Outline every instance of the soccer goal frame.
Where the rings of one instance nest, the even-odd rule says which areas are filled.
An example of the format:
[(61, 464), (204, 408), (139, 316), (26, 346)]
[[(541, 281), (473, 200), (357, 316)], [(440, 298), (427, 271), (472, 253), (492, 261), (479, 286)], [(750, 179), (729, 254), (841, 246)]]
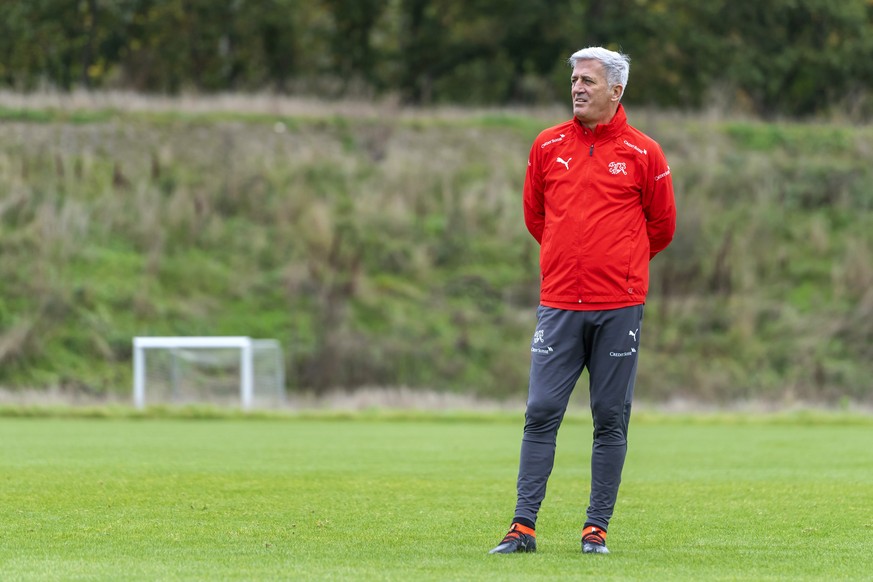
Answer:
[(281, 360), (281, 349), (278, 341), (270, 339), (254, 339), (243, 336), (208, 336), (202, 337), (188, 336), (144, 337), (133, 337), (133, 394), (134, 406), (138, 409), (143, 409), (146, 404), (146, 349), (206, 349), (211, 348), (240, 349), (240, 372), (239, 391), (242, 410), (251, 410), (254, 402), (255, 375), (253, 354), (257, 346), (270, 346), (278, 348), (276, 352), (279, 359), (276, 366), (276, 383), (284, 393), (284, 366)]

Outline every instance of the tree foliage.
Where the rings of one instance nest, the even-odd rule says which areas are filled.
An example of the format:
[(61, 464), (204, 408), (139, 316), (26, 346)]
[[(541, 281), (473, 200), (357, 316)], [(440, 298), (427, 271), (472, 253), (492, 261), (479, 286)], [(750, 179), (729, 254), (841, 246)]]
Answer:
[(552, 102), (566, 99), (566, 58), (573, 50), (595, 44), (623, 50), (634, 59), (627, 100), (674, 108), (703, 108), (713, 99), (764, 116), (809, 116), (851, 106), (854, 114), (870, 114), (869, 88), (873, 80), (873, 3), (867, 0), (771, 0), (767, 2), (735, 2), (728, 0), (592, 0), (582, 3), (565, 0), (167, 0), (34, 0), (0, 2), (0, 85), (23, 90), (38, 88), (119, 88), (150, 92), (270, 90), (346, 98), (349, 92), (371, 96), (397, 95), (407, 103), (511, 104)]

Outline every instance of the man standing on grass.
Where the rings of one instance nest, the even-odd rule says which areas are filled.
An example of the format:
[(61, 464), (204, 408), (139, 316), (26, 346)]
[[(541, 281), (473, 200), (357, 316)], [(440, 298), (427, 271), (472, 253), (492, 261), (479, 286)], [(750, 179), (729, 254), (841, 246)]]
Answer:
[(491, 554), (536, 551), (535, 522), (553, 466), (557, 434), (572, 391), (584, 368), (588, 367), (590, 402), (594, 427), (591, 467), (590, 500), (582, 532), (582, 552), (607, 554), (606, 537), (616, 500), (627, 448), (627, 432), (639, 353), (643, 311), (648, 287), (650, 259), (670, 244), (674, 233), (676, 217), (670, 168), (658, 143), (629, 125), (621, 101), (629, 73), (629, 57), (597, 46), (575, 52), (568, 61), (572, 67), (571, 86), (574, 119), (541, 132), (531, 148), (523, 194), (525, 223), (540, 248), (541, 292), (537, 326), (531, 344), (530, 381), (517, 484), (517, 506), (509, 532)]

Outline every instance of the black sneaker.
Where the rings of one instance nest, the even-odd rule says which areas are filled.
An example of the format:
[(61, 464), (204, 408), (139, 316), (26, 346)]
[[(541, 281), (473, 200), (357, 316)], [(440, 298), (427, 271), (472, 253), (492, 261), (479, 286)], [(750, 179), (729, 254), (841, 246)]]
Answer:
[(606, 546), (606, 540), (607, 532), (601, 528), (594, 526), (588, 526), (583, 529), (582, 536), (582, 553), (591, 553), (608, 554), (609, 552)]
[(518, 552), (536, 552), (536, 537), (535, 530), (527, 527), (518, 523), (513, 523), (509, 531), (498, 546), (489, 551), (489, 555), (497, 553), (506, 554)]

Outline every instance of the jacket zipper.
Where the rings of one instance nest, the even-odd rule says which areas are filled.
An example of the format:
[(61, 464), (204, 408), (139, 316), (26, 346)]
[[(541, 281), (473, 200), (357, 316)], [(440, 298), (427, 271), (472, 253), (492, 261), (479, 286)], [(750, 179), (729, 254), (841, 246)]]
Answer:
[[(594, 148), (595, 146), (594, 142), (592, 142), (589, 148), (589, 157), (593, 157)], [(581, 304), (583, 303), (583, 299), (579, 298), (577, 303)], [(581, 282), (579, 283), (580, 287), (580, 292), (581, 290)], [(581, 273), (581, 265), (579, 269)]]

